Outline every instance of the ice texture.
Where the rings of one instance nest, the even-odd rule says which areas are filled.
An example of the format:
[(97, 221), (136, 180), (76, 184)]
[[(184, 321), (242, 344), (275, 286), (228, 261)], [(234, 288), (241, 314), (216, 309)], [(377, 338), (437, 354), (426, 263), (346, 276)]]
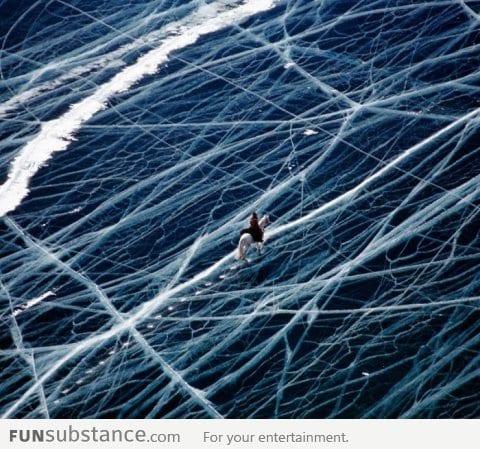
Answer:
[[(123, 2), (108, 0), (57, 0), (50, 2), (0, 0), (0, 417), (13, 418), (480, 418), (480, 200), (480, 1), (336, 0), (146, 0)], [(233, 260), (239, 234), (252, 211), (271, 216), (262, 253), (250, 250), (247, 263)]]

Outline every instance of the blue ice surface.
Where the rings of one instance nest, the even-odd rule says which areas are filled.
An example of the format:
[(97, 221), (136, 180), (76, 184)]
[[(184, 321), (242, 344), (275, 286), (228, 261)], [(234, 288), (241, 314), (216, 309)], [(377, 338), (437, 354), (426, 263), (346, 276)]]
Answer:
[[(288, 0), (238, 23), (232, 23), (176, 51), (155, 72), (109, 100), (108, 106), (83, 124), (66, 151), (56, 153), (31, 179), (29, 194), (16, 209), (0, 219), (0, 412), (3, 417), (56, 418), (207, 418), (479, 418), (480, 401), (479, 224), (480, 1), (318, 1)], [(149, 0), (121, 3), (110, 0), (37, 3), (0, 1), (1, 64), (0, 101), (9, 105), (0, 122), (0, 182), (6, 181), (12, 159), (37, 134), (40, 124), (60, 116), (166, 38), (168, 24), (190, 18), (201, 6), (236, 5), (242, 2)], [(250, 263), (236, 263), (231, 255), (252, 209), (272, 217), (263, 254), (249, 253)]]

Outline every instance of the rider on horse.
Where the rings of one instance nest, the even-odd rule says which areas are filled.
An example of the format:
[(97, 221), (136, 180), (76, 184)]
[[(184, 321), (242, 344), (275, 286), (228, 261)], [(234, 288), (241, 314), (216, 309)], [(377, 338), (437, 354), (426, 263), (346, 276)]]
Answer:
[(259, 243), (263, 242), (263, 231), (260, 226), (258, 222), (258, 217), (256, 213), (257, 212), (253, 212), (250, 219), (250, 227), (242, 230), (241, 235), (245, 233), (249, 233), (252, 237), (254, 241), (255, 242), (259, 242)]

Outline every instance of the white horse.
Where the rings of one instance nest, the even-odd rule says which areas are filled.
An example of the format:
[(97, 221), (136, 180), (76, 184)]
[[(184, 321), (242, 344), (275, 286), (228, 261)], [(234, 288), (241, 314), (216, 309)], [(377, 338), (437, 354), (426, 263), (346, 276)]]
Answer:
[[(235, 255), (235, 260), (246, 260), (246, 254), (250, 246), (254, 243), (254, 239), (250, 233), (245, 233), (241, 235)], [(264, 228), (270, 223), (268, 215), (264, 215), (259, 221), (258, 224), (262, 231), (264, 231)], [(263, 246), (263, 242), (256, 242), (257, 251), (260, 252)]]

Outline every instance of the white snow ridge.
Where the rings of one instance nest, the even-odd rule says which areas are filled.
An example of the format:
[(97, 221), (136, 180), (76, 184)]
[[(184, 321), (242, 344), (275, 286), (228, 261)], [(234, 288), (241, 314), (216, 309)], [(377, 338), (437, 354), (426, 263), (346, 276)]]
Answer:
[(171, 53), (195, 43), (200, 37), (217, 31), (246, 19), (253, 15), (271, 8), (275, 5), (275, 0), (251, 0), (243, 3), (234, 8), (228, 8), (229, 5), (222, 2), (215, 3), (199, 9), (186, 21), (176, 29), (176, 33), (165, 39), (159, 47), (151, 50), (137, 60), (133, 65), (126, 67), (109, 81), (96, 90), (92, 95), (71, 106), (68, 112), (56, 119), (43, 123), (37, 136), (22, 148), (12, 163), (7, 181), (0, 188), (0, 217), (14, 210), (29, 193), (29, 181), (44, 164), (51, 158), (53, 153), (66, 150), (69, 145), (74, 133), (78, 131), (85, 122), (90, 119), (93, 115), (106, 108), (109, 100), (118, 93), (125, 92), (147, 75), (154, 74), (160, 65), (166, 62)]

